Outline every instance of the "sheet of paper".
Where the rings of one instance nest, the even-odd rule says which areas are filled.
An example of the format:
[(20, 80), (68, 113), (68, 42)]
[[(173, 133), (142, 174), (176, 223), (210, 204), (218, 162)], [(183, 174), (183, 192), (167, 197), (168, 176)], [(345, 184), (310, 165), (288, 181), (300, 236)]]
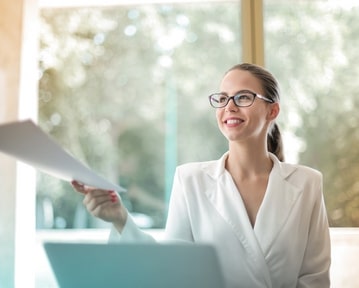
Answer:
[(125, 192), (124, 188), (108, 181), (94, 172), (85, 165), (76, 159), (63, 149), (31, 120), (7, 123), (0, 125), (0, 152), (10, 155), (18, 160), (28, 164), (45, 173), (66, 181), (76, 180), (90, 186), (96, 187), (108, 190), (114, 190), (118, 192)]

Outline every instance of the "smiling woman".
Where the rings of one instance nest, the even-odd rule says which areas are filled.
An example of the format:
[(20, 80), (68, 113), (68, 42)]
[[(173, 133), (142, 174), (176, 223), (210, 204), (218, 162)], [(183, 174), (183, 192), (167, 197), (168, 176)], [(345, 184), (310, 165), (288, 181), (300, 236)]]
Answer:
[[(267, 146), (267, 138), (279, 113), (279, 94), (277, 82), (269, 71), (257, 65), (244, 63), (233, 67), (224, 74), (219, 90), (232, 95), (236, 91), (259, 91), (272, 101), (263, 101), (259, 98), (249, 106), (241, 107), (230, 101), (226, 106), (216, 109), (217, 123), (222, 133), (228, 139), (228, 150), (220, 159), (213, 161), (191, 162), (177, 167), (175, 172), (165, 231), (165, 240), (200, 244), (207, 243), (215, 247), (224, 276), (226, 287), (307, 287), (311, 282), (322, 288), (330, 286), (329, 272), (331, 255), (330, 248), (329, 228), (322, 190), (322, 173), (308, 167), (281, 162), (273, 152), (282, 155), (280, 146)], [(124, 206), (120, 197), (107, 190), (82, 185), (74, 181), (73, 185), (74, 189), (84, 195), (84, 203), (89, 213), (113, 224), (109, 240), (122, 243), (133, 242), (153, 242), (152, 237), (138, 228)], [(273, 142), (280, 143), (280, 136)], [(233, 257), (232, 252), (236, 251), (237, 257)], [(274, 152), (267, 148), (275, 148)]]
[[(358, 121), (358, 114), (355, 108), (359, 107), (356, 84), (359, 73), (357, 51), (359, 34), (357, 1), (256, 1), (177, 1), (177, 5), (164, 1), (128, 1), (122, 0), (92, 1), (17, 0), (0, 2), (1, 17), (0, 34), (3, 41), (0, 65), (1, 114), (4, 122), (25, 117), (36, 117), (37, 103), (40, 107), (40, 124), (74, 154), (112, 179), (132, 189), (131, 196), (127, 203), (129, 208), (146, 213), (145, 218), (152, 227), (163, 221), (163, 208), (169, 196), (166, 191), (172, 182), (173, 171), (163, 167), (173, 167), (178, 163), (217, 157), (226, 145), (212, 132), (217, 128), (214, 119), (205, 120), (209, 112), (207, 95), (215, 91), (218, 83), (212, 83), (212, 79), (220, 79), (222, 70), (243, 59), (262, 49), (265, 42), (265, 66), (276, 75), (282, 85), (282, 110), (278, 123), (283, 131), (286, 161), (307, 164), (324, 172), (324, 194), (332, 226), (358, 226)], [(32, 240), (34, 236), (34, 171), (2, 156), (0, 162), (2, 189), (0, 227), (0, 287), (32, 287), (34, 262), (40, 272), (44, 273), (41, 260), (33, 256)], [(39, 213), (45, 212), (47, 219), (38, 217), (38, 227), (96, 227), (104, 225), (82, 215), (81, 201), (67, 184), (38, 175)], [(332, 287), (348, 287), (359, 286), (356, 268), (358, 253), (358, 228), (331, 228), (333, 251)], [(39, 239), (81, 240), (98, 239), (89, 230), (59, 230), (38, 230)], [(173, 39), (173, 35), (179, 35), (182, 44), (171, 51), (166, 48), (165, 41), (132, 41), (139, 35), (146, 38), (148, 34)], [(38, 4), (40, 8), (41, 24), (41, 71), (37, 73), (37, 40)], [(247, 19), (258, 14), (264, 15), (264, 42), (255, 42), (262, 37), (261, 22), (251, 21), (242, 23), (238, 18)], [(135, 150), (161, 151), (159, 155), (146, 153), (147, 163), (129, 152)], [(146, 191), (161, 191), (152, 178), (162, 179), (163, 189), (159, 198), (150, 197)], [(253, 4), (258, 10), (254, 13), (239, 13), (244, 7), (239, 3)], [(108, 44), (113, 45), (110, 31), (126, 45), (108, 49)], [(103, 114), (91, 121), (86, 112), (90, 111), (90, 104)], [(132, 100), (132, 105), (120, 109), (119, 102), (107, 102), (118, 98)], [(135, 167), (150, 167), (145, 170), (141, 183), (136, 181)], [(110, 19), (102, 12), (118, 9), (127, 11)], [(119, 143), (122, 151), (108, 153), (112, 156), (101, 164), (104, 155)], [(192, 16), (186, 14), (203, 5), (207, 12)], [(186, 115), (188, 109), (195, 109), (196, 114), (190, 120)], [(41, 81), (38, 103), (36, 90), (39, 74)], [(165, 17), (170, 9), (181, 7), (175, 14)], [(151, 89), (142, 82), (149, 79), (156, 88)], [(110, 130), (121, 136), (113, 138), (106, 136)], [(163, 116), (155, 125), (152, 120), (157, 116)], [(195, 136), (192, 131), (194, 123), (198, 124)], [(95, 81), (105, 77), (111, 80), (105, 82)], [(157, 138), (165, 130), (168, 137)], [(100, 72), (89, 75), (96, 66)], [(178, 75), (184, 76), (187, 80), (176, 80)], [(90, 16), (89, 10), (101, 12)], [(142, 26), (137, 23), (138, 19), (145, 20)], [(199, 19), (195, 30), (191, 24)], [(73, 122), (68, 115), (79, 117)], [(147, 51), (154, 51), (159, 54), (148, 55)], [(111, 69), (111, 63), (116, 63), (117, 69)], [(162, 112), (154, 108), (164, 105)], [(185, 54), (179, 47), (188, 47)], [(127, 85), (134, 88), (121, 91)], [(54, 99), (66, 100), (55, 104)], [(179, 55), (183, 64), (177, 65)], [(197, 50), (194, 43), (202, 43)], [(254, 32), (255, 38), (246, 37)], [(56, 287), (53, 282), (46, 286)], [(107, 114), (116, 115), (110, 119)], [(162, 14), (160, 22), (157, 14)], [(145, 134), (153, 130), (153, 135)], [(135, 187), (129, 183), (140, 184)]]

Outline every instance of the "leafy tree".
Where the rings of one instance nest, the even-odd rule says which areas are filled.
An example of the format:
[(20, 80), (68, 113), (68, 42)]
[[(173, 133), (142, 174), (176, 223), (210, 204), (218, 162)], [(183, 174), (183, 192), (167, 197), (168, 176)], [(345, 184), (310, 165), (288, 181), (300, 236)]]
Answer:
[(358, 54), (355, 49), (358, 45), (359, 25), (355, 20), (359, 11), (359, 7), (355, 6), (350, 9), (337, 2), (337, 7), (329, 7), (325, 1), (303, 1), (291, 6), (281, 3), (277, 5), (267, 4), (266, 43), (267, 64), (277, 75), (283, 86), (283, 101), (285, 105), (284, 111), (288, 120), (293, 119), (290, 124), (296, 136), (301, 140), (302, 148), (299, 152), (299, 162), (318, 169), (324, 174), (324, 193), (331, 226), (359, 226), (359, 185), (357, 173), (359, 166), (357, 145), (359, 138), (356, 127), (358, 122), (358, 113), (354, 110), (358, 105), (358, 101), (356, 84), (359, 73), (358, 67), (352, 63), (358, 63)]
[[(179, 163), (217, 157), (227, 149), (225, 142), (217, 130), (213, 111), (209, 106), (207, 95), (217, 89), (221, 73), (239, 60), (240, 50), (239, 39), (238, 4), (210, 4), (197, 5), (149, 5), (100, 9), (83, 9), (43, 10), (41, 15), (42, 23), (40, 66), (41, 72), (39, 101), (40, 125), (72, 153), (100, 173), (126, 187), (129, 192), (123, 196), (130, 211), (144, 213), (153, 217), (155, 227), (163, 227), (174, 168)], [(64, 184), (49, 189), (46, 176), (40, 175), (38, 192), (39, 198), (50, 197), (54, 203), (56, 216), (65, 218), (68, 228), (73, 227), (73, 218), (81, 197), (75, 196), (72, 188)], [(69, 203), (67, 209), (56, 205), (63, 202)]]
[[(241, 49), (238, 3), (187, 4), (149, 5), (107, 8), (55, 9), (41, 10), (41, 35), (39, 109), (40, 125), (75, 156), (109, 179), (124, 186), (129, 192), (122, 196), (128, 208), (133, 212), (140, 212), (151, 216), (155, 227), (163, 227), (174, 167), (184, 162), (217, 159), (227, 148), (226, 141), (217, 129), (213, 110), (209, 107), (207, 95), (217, 90), (223, 72), (234, 64), (240, 62)], [(359, 40), (358, 8), (356, 4), (348, 10), (338, 2), (334, 7), (323, 1), (302, 1), (289, 3), (285, 1), (265, 1), (265, 41), (266, 65), (279, 80), (282, 90), (282, 108), (279, 123), (286, 138), (287, 158), (323, 171), (325, 199), (331, 224), (335, 226), (359, 226), (358, 142), (359, 134), (356, 129), (358, 118), (355, 108), (358, 104), (356, 81), (359, 72), (356, 48)], [(45, 198), (50, 198), (54, 206), (55, 216), (66, 221), (66, 228), (83, 226), (94, 227), (101, 225), (92, 218), (86, 219), (80, 225), (76, 218), (81, 205), (81, 195), (77, 195), (68, 184), (40, 174), (38, 189), (39, 204)]]

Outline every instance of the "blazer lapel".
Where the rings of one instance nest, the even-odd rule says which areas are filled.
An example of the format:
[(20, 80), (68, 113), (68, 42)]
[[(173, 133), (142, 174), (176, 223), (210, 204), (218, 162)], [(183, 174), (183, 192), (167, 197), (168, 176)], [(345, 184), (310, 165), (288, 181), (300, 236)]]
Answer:
[(228, 153), (225, 153), (219, 161), (209, 162), (209, 166), (204, 166), (203, 168), (213, 179), (213, 184), (209, 186), (211, 188), (205, 191), (207, 197), (213, 206), (222, 217), (232, 228), (238, 239), (242, 240), (245, 235), (243, 233), (249, 230), (253, 230), (250, 223), (244, 204), (239, 194), (231, 176), (225, 169), (225, 163), (224, 163)]
[(267, 287), (272, 287), (270, 275), (263, 253), (250, 222), (243, 202), (230, 174), (225, 170), (224, 162), (227, 156), (226, 152), (219, 161), (212, 162), (207, 166), (202, 168), (214, 179), (213, 184), (210, 189), (206, 189), (206, 194), (208, 199), (216, 210), (229, 225), (243, 247), (247, 254), (248, 263), (252, 268), (252, 272), (257, 275), (258, 280), (262, 278)]
[(292, 166), (288, 166), (284, 163), (279, 162), (279, 160), (272, 156), (274, 165), (270, 175), (266, 193), (265, 194), (263, 201), (257, 215), (254, 231), (263, 251), (264, 255), (266, 255), (277, 236), (280, 232), (291, 212), (293, 206), (299, 197), (302, 191), (286, 180), (287, 177), (294, 172), (296, 168)]

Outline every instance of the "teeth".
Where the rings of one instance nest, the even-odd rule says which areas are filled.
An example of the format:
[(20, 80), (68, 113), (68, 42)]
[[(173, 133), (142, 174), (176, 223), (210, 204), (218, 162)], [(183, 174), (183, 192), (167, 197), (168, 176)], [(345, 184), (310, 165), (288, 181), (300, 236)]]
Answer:
[(236, 124), (240, 123), (240, 120), (234, 119), (229, 119), (231, 120), (227, 120), (227, 124)]

